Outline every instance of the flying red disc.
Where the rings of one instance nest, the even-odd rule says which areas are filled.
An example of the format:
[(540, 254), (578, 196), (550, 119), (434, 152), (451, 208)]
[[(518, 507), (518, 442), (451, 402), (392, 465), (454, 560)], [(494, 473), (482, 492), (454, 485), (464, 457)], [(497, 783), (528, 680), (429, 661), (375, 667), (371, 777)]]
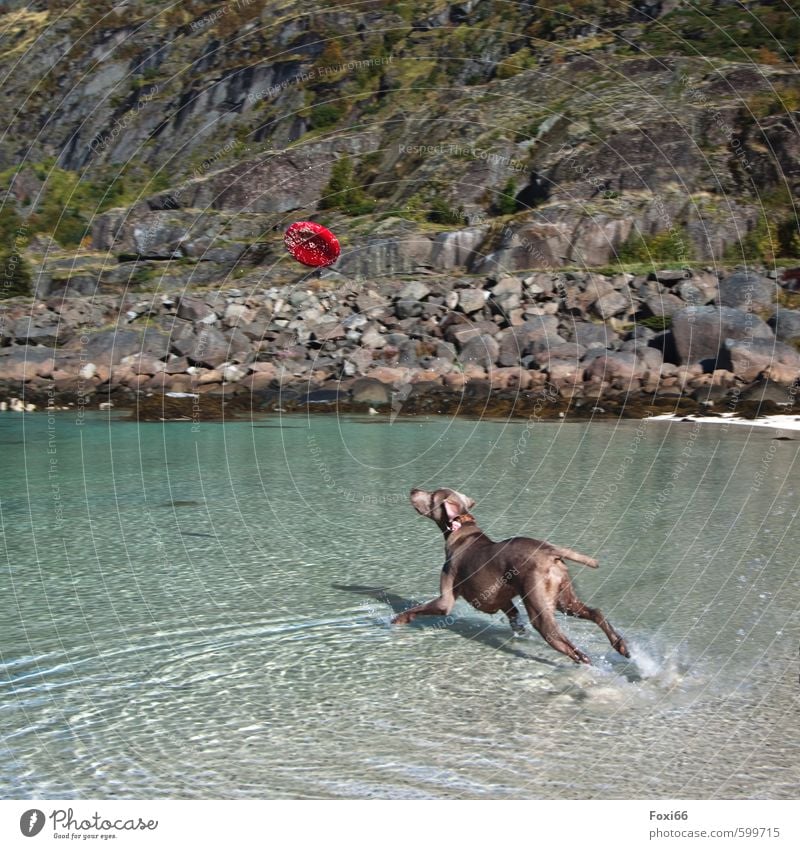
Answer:
[(284, 242), (287, 249), (292, 256), (300, 262), (306, 265), (316, 267), (326, 266), (334, 263), (340, 254), (340, 245), (334, 234), (324, 227), (313, 222), (299, 221), (289, 226), (284, 235)]

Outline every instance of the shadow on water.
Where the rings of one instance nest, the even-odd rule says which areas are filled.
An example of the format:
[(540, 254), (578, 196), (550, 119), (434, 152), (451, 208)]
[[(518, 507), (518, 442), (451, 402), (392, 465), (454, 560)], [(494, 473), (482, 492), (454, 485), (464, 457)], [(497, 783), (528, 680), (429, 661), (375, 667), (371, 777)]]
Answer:
[[(517, 641), (517, 637), (504, 637), (493, 628), (489, 629), (479, 623), (459, 618), (450, 623), (445, 623), (446, 616), (425, 616), (401, 627), (415, 629), (438, 627), (457, 634), (461, 637), (526, 660), (532, 660), (553, 668), (561, 667), (559, 663), (521, 651), (512, 646), (512, 641)], [(346, 585), (332, 584), (333, 589), (349, 592), (367, 597), (391, 607), (394, 615), (402, 612), (418, 603), (413, 600), (405, 598), (383, 588), (354, 585)]]

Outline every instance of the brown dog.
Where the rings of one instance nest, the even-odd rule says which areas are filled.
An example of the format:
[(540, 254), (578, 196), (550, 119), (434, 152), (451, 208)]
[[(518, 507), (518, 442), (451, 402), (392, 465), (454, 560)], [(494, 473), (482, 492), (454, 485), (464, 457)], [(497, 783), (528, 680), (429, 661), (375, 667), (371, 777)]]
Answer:
[(412, 504), (419, 513), (432, 519), (443, 532), (445, 539), (445, 561), (440, 580), (440, 596), (432, 601), (409, 609), (394, 617), (393, 624), (406, 624), (419, 615), (448, 615), (458, 597), (462, 597), (477, 610), (493, 614), (501, 609), (507, 616), (513, 630), (518, 633), (524, 632), (513, 598), (520, 595), (532, 624), (551, 646), (577, 662), (590, 663), (589, 658), (571, 643), (559, 628), (554, 615), (556, 610), (595, 622), (606, 634), (614, 649), (626, 657), (631, 657), (623, 639), (608, 622), (600, 610), (587, 607), (576, 597), (564, 560), (568, 559), (593, 568), (598, 566), (597, 561), (577, 552), (534, 539), (520, 537), (494, 542), (479, 529), (469, 511), (475, 504), (474, 500), (445, 487), (431, 492), (415, 489), (410, 494)]

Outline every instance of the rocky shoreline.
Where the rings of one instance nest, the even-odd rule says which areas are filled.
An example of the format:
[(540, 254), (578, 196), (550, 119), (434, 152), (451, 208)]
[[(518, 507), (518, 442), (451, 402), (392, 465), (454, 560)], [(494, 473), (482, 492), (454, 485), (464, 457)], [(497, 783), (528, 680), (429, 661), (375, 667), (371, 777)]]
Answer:
[(349, 278), (330, 270), (290, 285), (212, 288), (179, 295), (165, 292), (17, 299), (0, 301), (0, 409), (123, 409), (142, 420), (207, 420), (278, 411), (351, 412), (383, 416), (438, 415), (602, 418), (696, 412), (750, 416), (796, 412), (800, 406), (800, 287), (798, 272), (742, 268), (719, 273), (707, 268), (606, 275), (584, 271), (541, 271), (473, 277), (425, 273), (372, 281)]

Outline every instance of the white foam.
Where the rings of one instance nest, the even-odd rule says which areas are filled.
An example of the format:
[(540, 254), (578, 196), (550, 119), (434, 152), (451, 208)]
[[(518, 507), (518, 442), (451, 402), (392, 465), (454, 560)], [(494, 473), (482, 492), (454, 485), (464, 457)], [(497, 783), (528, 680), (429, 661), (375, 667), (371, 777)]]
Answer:
[(800, 416), (781, 414), (766, 416), (755, 419), (745, 419), (737, 416), (733, 413), (727, 412), (717, 416), (703, 416), (667, 414), (649, 417), (647, 421), (672, 421), (676, 422), (687, 421), (705, 424), (732, 424), (759, 427), (774, 428), (779, 431), (800, 431)]

